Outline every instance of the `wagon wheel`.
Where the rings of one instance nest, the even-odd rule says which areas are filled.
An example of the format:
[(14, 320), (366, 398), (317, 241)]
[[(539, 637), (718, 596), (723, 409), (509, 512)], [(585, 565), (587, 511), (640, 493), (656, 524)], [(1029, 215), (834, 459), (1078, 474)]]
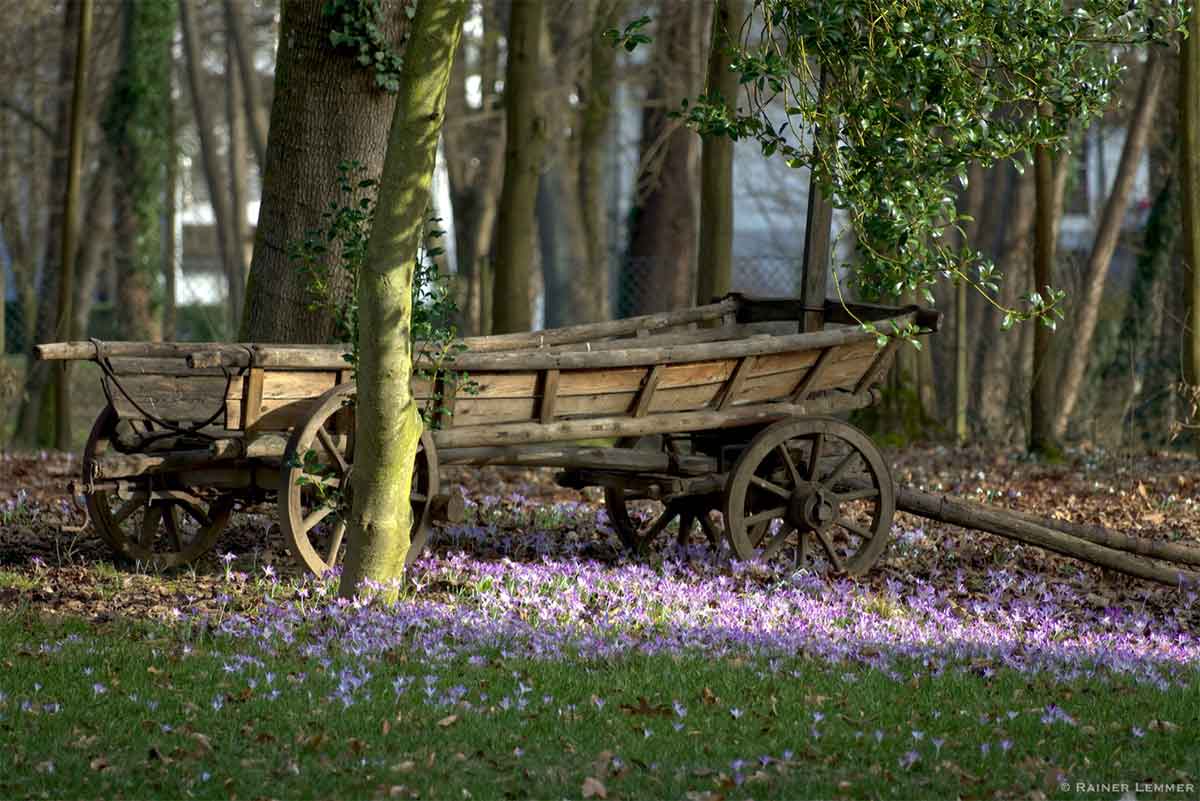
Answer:
[[(705, 537), (710, 548), (718, 549), (724, 538), (723, 524), (712, 515), (721, 509), (721, 500), (719, 496), (698, 495), (671, 499), (665, 502), (645, 499), (629, 499), (625, 490), (612, 487), (605, 487), (605, 508), (613, 528), (624, 547), (640, 554), (648, 552), (654, 541), (672, 533), (678, 545), (688, 545), (697, 529)], [(618, 441), (617, 447), (685, 453), (690, 448), (686, 443), (668, 436), (655, 435), (624, 438)], [(678, 521), (675, 531), (668, 527)]]
[[(230, 496), (219, 496), (211, 500), (202, 498), (172, 480), (168, 472), (143, 481), (141, 486), (125, 498), (112, 490), (99, 490), (85, 494), (88, 512), (97, 532), (120, 558), (150, 564), (160, 570), (192, 562), (211, 549), (228, 523), (235, 500)], [(97, 460), (112, 449), (115, 443), (132, 423), (120, 420), (111, 405), (98, 415), (84, 449), (82, 464), (83, 485), (88, 487)], [(151, 490), (160, 497), (151, 497)]]
[[(792, 566), (807, 566), (810, 556), (822, 555), (833, 572), (860, 575), (870, 570), (885, 548), (896, 504), (892, 476), (882, 456), (869, 437), (855, 427), (836, 419), (815, 417), (789, 420), (773, 424), (757, 435), (735, 465), (726, 487), (725, 512), (731, 546), (741, 559), (752, 559), (760, 549), (763, 560), (786, 559)], [(764, 533), (753, 533), (755, 525), (770, 521), (770, 528)]]
[[(345, 552), (346, 517), (352, 501), (353, 461), (355, 441), (352, 403), (355, 387), (352, 383), (336, 386), (320, 398), (304, 424), (293, 431), (284, 456), (278, 504), (282, 532), (293, 555), (311, 572), (320, 575), (341, 562)], [(431, 433), (424, 431), (419, 442), (410, 497), (413, 511), (410, 548), (405, 562), (410, 565), (426, 546), (430, 533), (430, 500), (438, 491), (438, 468), (436, 452)]]

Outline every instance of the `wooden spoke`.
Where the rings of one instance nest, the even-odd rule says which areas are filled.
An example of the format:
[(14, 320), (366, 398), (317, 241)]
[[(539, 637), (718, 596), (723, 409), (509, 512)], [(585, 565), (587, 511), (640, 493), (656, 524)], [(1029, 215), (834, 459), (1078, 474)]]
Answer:
[(113, 514), (112, 519), (112, 523), (119, 526), (123, 522), (135, 511), (139, 508), (142, 499), (136, 498), (125, 501)]
[(708, 513), (699, 515), (700, 525), (714, 551), (720, 548), (721, 536), (712, 522)]
[(212, 525), (211, 519), (204, 510), (186, 501), (179, 501), (178, 506), (184, 510), (191, 518), (203, 528)]
[(797, 530), (793, 527), (784, 525), (777, 534), (770, 539), (763, 551), (763, 559), (770, 559), (780, 552), (790, 536)]
[(857, 451), (851, 450), (838, 464), (830, 475), (822, 482), (824, 486), (832, 490), (838, 480), (844, 477), (845, 472), (853, 461), (859, 455)]
[(849, 531), (869, 541), (873, 536), (871, 532), (855, 523), (852, 522), (841, 516), (836, 522), (836, 524)]
[(329, 455), (333, 458), (336, 463), (336, 468), (341, 476), (345, 476), (348, 472), (349, 466), (342, 454), (323, 425), (317, 428), (317, 435), (318, 439)]
[(332, 566), (336, 564), (336, 560), (346, 529), (347, 525), (344, 519), (339, 519), (334, 526), (329, 546), (326, 553), (325, 560), (326, 564)]
[(780, 453), (793, 483), (793, 487), (799, 487), (802, 481), (801, 475), (791, 455), (788, 443), (784, 442), (779, 445), (777, 449)]
[(334, 511), (333, 507), (327, 504), (323, 504), (315, 510), (303, 518), (301, 522), (301, 530), (305, 532), (311, 531), (313, 527), (327, 516)]
[(141, 522), (138, 540), (138, 545), (147, 550), (152, 549), (156, 538), (162, 515), (162, 508), (157, 504), (151, 504), (145, 511)]
[(749, 527), (761, 522), (782, 518), (787, 513), (787, 507), (776, 507), (756, 513), (745, 518), (745, 524)]
[(817, 481), (817, 473), (824, 443), (824, 434), (818, 431), (813, 438), (810, 459), (808, 481)]
[(428, 501), (428, 496), (423, 493), (415, 491), (411, 491), (410, 494), (410, 501), (416, 503), (424, 503)]
[(177, 513), (177, 507), (173, 504), (167, 507), (164, 517), (164, 522), (172, 549), (177, 552), (182, 550), (182, 546), (181, 541)]
[(750, 482), (787, 500), (791, 499), (791, 492), (757, 475), (751, 475), (749, 478)]
[(831, 562), (838, 573), (845, 573), (845, 567), (839, 554), (837, 554), (829, 537), (827, 532), (823, 530), (818, 530), (814, 533), (820, 541), (830, 559)]
[(876, 487), (867, 487), (861, 489), (850, 491), (843, 493), (834, 493), (840, 502), (848, 502), (860, 500), (879, 498), (880, 492)]
[(677, 542), (682, 546), (687, 544), (690, 537), (691, 531), (696, 521), (696, 514), (689, 509), (684, 509), (680, 512), (679, 519), (679, 525), (677, 538)]

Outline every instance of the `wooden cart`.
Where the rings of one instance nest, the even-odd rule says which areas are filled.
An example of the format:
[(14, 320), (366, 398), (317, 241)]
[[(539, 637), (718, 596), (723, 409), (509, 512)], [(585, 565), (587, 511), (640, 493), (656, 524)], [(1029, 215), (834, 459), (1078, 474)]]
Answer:
[[(417, 400), (439, 408), (434, 426), (423, 434), (411, 496), (414, 509), (413, 559), (429, 538), (431, 520), (449, 504), (438, 488), (440, 464), (558, 466), (565, 487), (604, 487), (608, 519), (626, 547), (642, 550), (663, 534), (686, 542), (697, 525), (713, 544), (724, 538), (738, 557), (807, 559), (811, 552), (834, 570), (858, 574), (869, 569), (885, 547), (894, 509), (894, 490), (888, 466), (867, 435), (830, 415), (874, 404), (898, 339), (881, 348), (863, 321), (883, 332), (915, 325), (924, 333), (937, 329), (938, 314), (920, 309), (828, 303), (816, 310), (790, 299), (753, 299), (733, 294), (714, 304), (677, 312), (530, 333), (469, 339), (452, 367), (468, 376), (469, 393), (442, 376), (412, 382)], [(78, 486), (97, 531), (123, 558), (165, 567), (192, 561), (213, 547), (233, 511), (275, 501), (283, 534), (300, 563), (320, 574), (340, 560), (353, 467), (354, 420), (349, 366), (341, 347), (92, 341), (39, 345), (37, 358), (91, 360), (100, 366), (107, 403), (88, 437)], [(826, 320), (820, 331), (796, 333), (814, 311)], [(572, 444), (597, 439), (617, 442), (612, 448)]]

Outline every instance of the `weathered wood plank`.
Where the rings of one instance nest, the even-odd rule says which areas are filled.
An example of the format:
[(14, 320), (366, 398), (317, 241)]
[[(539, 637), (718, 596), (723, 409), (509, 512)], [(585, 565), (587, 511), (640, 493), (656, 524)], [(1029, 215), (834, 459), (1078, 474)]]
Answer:
[[(124, 392), (113, 388), (113, 406), (122, 419), (143, 419), (145, 415), (138, 406), (147, 413), (166, 420), (195, 422), (207, 420), (219, 409), (224, 408), (227, 382), (223, 376), (185, 376), (142, 375), (124, 377), (119, 380)], [(214, 421), (216, 425), (225, 425), (224, 414)]]
[(742, 357), (737, 363), (732, 375), (723, 390), (718, 406), (718, 410), (725, 410), (737, 400), (753, 366), (754, 357)]
[[(263, 368), (250, 368), (244, 380), (244, 397), (242, 405), (240, 426), (247, 428), (252, 427), (261, 416), (264, 397), (264, 390), (265, 372)], [(240, 386), (243, 382), (235, 382), (230, 387)]]
[(793, 403), (803, 402), (816, 388), (816, 383), (824, 369), (828, 367), (835, 353), (835, 349), (831, 348), (820, 352), (819, 356), (795, 387), (791, 399)]

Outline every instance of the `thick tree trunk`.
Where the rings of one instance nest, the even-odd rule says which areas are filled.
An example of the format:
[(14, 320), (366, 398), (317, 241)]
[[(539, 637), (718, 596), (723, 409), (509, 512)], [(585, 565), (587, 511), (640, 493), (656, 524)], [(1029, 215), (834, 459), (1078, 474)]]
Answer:
[[(703, 139), (701, 158), (701, 183), (696, 303), (703, 304), (730, 292), (732, 277), (732, 255), (734, 226), (733, 177), (734, 141), (727, 137), (708, 136)], [(740, 0), (716, 0), (713, 18), (707, 77), (707, 95), (719, 96), (731, 114), (736, 111), (739, 76), (730, 69), (732, 49), (737, 43), (739, 29), (745, 18), (744, 3)]]
[(1183, 191), (1182, 235), (1188, 279), (1186, 290), (1188, 316), (1183, 358), (1183, 379), (1191, 387), (1200, 387), (1200, 13), (1192, 13), (1188, 23), (1188, 36), (1181, 41), (1182, 54), (1179, 80), (1180, 138), (1180, 181)]
[[(54, 99), (54, 141), (49, 170), (49, 210), (46, 230), (44, 266), (37, 292), (38, 299), (32, 338), (35, 342), (48, 342), (55, 338), (57, 319), (56, 301), (59, 270), (53, 267), (62, 263), (62, 230), (64, 223), (64, 200), (68, 169), (69, 127), (68, 107), (64, 93)], [(50, 374), (50, 364), (28, 358), (24, 386), (14, 436), (14, 446), (28, 448), (52, 445), (54, 437), (48, 426), (41, 426), (47, 384)], [(67, 77), (75, 74), (76, 49), (81, 17), (81, 3), (67, 3), (64, 17), (64, 27), (60, 49), (59, 77), (61, 85), (66, 85)]]
[(530, 330), (532, 326), (532, 310), (530, 302), (530, 275), (533, 258), (534, 216), (541, 157), (546, 135), (546, 122), (538, 96), (543, 0), (519, 0), (512, 5), (505, 87), (506, 129), (505, 173), (501, 195), (495, 247), (492, 333), (510, 333)]
[(339, 591), (344, 597), (358, 593), (364, 580), (386, 581), (400, 577), (410, 545), (412, 519), (409, 497), (421, 421), (411, 393), (412, 349), (410, 337), (413, 272), (430, 190), (450, 71), (467, 6), (466, 0), (419, 0), (405, 59), (380, 187), (379, 200), (358, 289), (360, 332), (356, 415), (355, 491), (349, 525), (349, 546)]
[(228, 288), (227, 308), (231, 322), (230, 333), (234, 331), (243, 305), (246, 273), (241, 251), (237, 244), (225, 175), (219, 162), (215, 128), (216, 120), (209, 105), (205, 84), (196, 18), (191, 6), (192, 0), (179, 0), (180, 21), (183, 37), (186, 69), (200, 149), (201, 161), (214, 218), (215, 237)]
[(1113, 256), (1117, 246), (1131, 195), (1137, 170), (1150, 134), (1165, 69), (1164, 60), (1152, 50), (1147, 60), (1132, 117), (1129, 122), (1116, 177), (1098, 225), (1096, 236), (1084, 273), (1084, 294), (1077, 305), (1071, 349), (1067, 355), (1059, 383), (1060, 401), (1053, 425), (1053, 433), (1056, 438), (1064, 437), (1071, 414), (1079, 397), (1089, 361), (1088, 357)]
[[(256, 163), (261, 171), (266, 158), (267, 123), (260, 95), (257, 70), (254, 65), (254, 36), (245, 19), (239, 0), (225, 0), (225, 13), (228, 43), (231, 58), (237, 62), (236, 74), (240, 84), (238, 95), (244, 106), (245, 119)], [(226, 73), (230, 83), (235, 82), (235, 70), (231, 69)]]
[(624, 268), (622, 315), (637, 315), (687, 307), (693, 303), (698, 231), (698, 204), (696, 200), (696, 170), (699, 153), (698, 140), (687, 128), (668, 116), (684, 98), (693, 96), (697, 87), (698, 56), (705, 6), (664, 0), (662, 6), (664, 24), (654, 43), (654, 77), (643, 109), (638, 181), (632, 216), (628, 262)]
[[(313, 301), (308, 279), (288, 257), (289, 244), (302, 241), (307, 231), (321, 226), (321, 214), (339, 197), (337, 165), (344, 160), (356, 160), (363, 165), (362, 175), (374, 177), (380, 175), (395, 97), (376, 87), (372, 72), (358, 64), (353, 54), (330, 44), (330, 22), (322, 13), (325, 0), (286, 0), (283, 4), (261, 202), (240, 337), (244, 341), (307, 343), (327, 343), (334, 334), (334, 320), (328, 312), (308, 310)], [(389, 3), (385, 6), (384, 33), (389, 42), (399, 43), (405, 18), (402, 3)], [(330, 303), (345, 302), (351, 289), (343, 276), (332, 282)]]

